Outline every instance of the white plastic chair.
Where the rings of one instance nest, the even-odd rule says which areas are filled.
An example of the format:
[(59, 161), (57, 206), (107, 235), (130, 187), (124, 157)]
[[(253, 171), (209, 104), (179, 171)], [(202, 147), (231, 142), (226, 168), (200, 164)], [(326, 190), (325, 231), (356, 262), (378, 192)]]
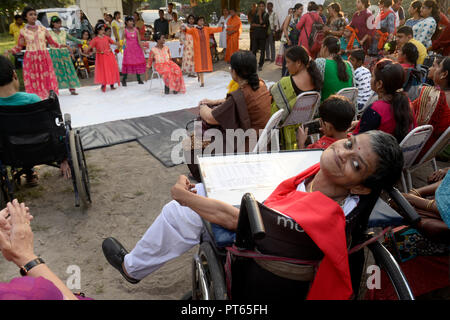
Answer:
[(435, 157), (442, 151), (450, 144), (450, 126), (446, 130), (439, 138), (422, 157), (416, 164), (405, 170), (409, 181), (411, 178), (411, 174), (416, 170), (431, 161), (434, 172), (438, 170)]
[(356, 87), (347, 87), (349, 88), (344, 88), (338, 91), (336, 94), (348, 98), (354, 107), (355, 111), (355, 115), (354, 119), (356, 120), (357, 118), (358, 108), (357, 106), (358, 90)]
[(320, 93), (315, 91), (308, 91), (301, 94), (297, 96), (296, 101), (291, 111), (281, 126), (282, 127), (293, 125), (302, 124), (308, 122), (312, 120), (316, 112), (317, 107), (320, 101)]
[(270, 140), (271, 146), (271, 151), (276, 151), (277, 153), (280, 149), (279, 144), (279, 131), (277, 127), (282, 118), (284, 110), (280, 110), (273, 114), (267, 123), (259, 138), (257, 143), (253, 150), (253, 153), (259, 152), (263, 152), (267, 151), (267, 147)]
[(149, 89), (151, 92), (152, 84), (153, 81), (155, 74), (159, 80), (160, 84), (161, 89), (162, 87), (162, 91), (164, 94), (164, 83), (162, 78), (160, 74), (152, 68), (151, 70), (151, 74), (149, 79), (150, 81), (150, 87)]
[[(433, 130), (433, 126), (429, 125), (425, 125), (417, 127), (410, 132), (408, 134), (400, 143), (400, 148), (402, 149), (404, 160), (404, 164), (402, 173), (401, 177), (403, 189), (406, 194), (412, 187), (412, 181), (411, 176), (407, 171), (412, 167), (414, 162), (427, 141), (431, 135)], [(405, 172), (407, 176), (407, 183), (405, 180)]]
[(378, 100), (378, 96), (376, 92), (373, 92), (371, 96), (367, 101), (363, 107), (359, 110), (358, 110), (357, 114), (357, 118), (360, 119), (362, 115), (365, 111), (371, 104), (377, 100)]

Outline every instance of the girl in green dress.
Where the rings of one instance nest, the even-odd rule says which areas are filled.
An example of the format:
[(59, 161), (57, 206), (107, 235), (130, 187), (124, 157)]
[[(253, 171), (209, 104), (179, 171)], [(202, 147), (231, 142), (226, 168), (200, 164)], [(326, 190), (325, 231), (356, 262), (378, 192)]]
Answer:
[(50, 54), (57, 79), (59, 89), (69, 89), (72, 95), (77, 95), (75, 88), (79, 88), (81, 86), (75, 69), (71, 59), (69, 49), (66, 43), (69, 40), (81, 45), (82, 41), (68, 34), (65, 30), (61, 30), (61, 19), (55, 15), (51, 20), (51, 29), (50, 33), (52, 37), (62, 48), (50, 48)]

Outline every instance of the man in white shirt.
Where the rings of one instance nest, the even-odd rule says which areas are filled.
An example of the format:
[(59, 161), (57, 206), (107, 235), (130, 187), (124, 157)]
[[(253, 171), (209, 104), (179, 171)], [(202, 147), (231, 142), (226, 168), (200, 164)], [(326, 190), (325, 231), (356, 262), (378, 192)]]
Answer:
[[(274, 34), (280, 27), (279, 23), (279, 19), (276, 12), (273, 11), (273, 3), (269, 2), (267, 4), (267, 9), (269, 16), (270, 28), (268, 36), (266, 42), (266, 51), (265, 49), (266, 59), (264, 60), (274, 62), (275, 60), (276, 53), (275, 52), (275, 47)], [(270, 55), (269, 53), (270, 50)]]

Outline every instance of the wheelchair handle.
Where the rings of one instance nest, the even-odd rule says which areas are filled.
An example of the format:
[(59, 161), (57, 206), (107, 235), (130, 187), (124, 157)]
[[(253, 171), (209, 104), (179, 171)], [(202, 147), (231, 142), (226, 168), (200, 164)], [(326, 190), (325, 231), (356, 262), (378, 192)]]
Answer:
[[(246, 226), (250, 225), (251, 234), (254, 240), (259, 240), (265, 237), (265, 230), (258, 204), (253, 195), (247, 192), (242, 198), (241, 207), (241, 211), (239, 216), (238, 227), (238, 232)], [(246, 210), (242, 210), (243, 207)]]
[(412, 226), (416, 225), (421, 219), (421, 218), (416, 211), (400, 192), (397, 188), (393, 187), (392, 189), (388, 190), (387, 189), (388, 193), (398, 206), (401, 214)]

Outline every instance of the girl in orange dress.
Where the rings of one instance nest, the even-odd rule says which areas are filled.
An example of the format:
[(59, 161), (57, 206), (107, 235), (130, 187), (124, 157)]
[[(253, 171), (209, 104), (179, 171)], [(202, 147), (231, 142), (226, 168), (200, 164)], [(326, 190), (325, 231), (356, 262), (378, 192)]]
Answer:
[(109, 37), (105, 35), (105, 25), (102, 23), (98, 23), (95, 28), (95, 32), (96, 36), (89, 44), (96, 52), (95, 81), (96, 84), (101, 84), (101, 88), (103, 92), (106, 92), (106, 86), (110, 85), (111, 89), (114, 90), (114, 84), (117, 83), (120, 85), (120, 77), (118, 65), (115, 56), (110, 47), (110, 44), (115, 44), (115, 42)]
[(169, 48), (166, 46), (164, 46), (165, 40), (164, 35), (158, 32), (154, 36), (154, 41), (156, 41), (157, 45), (151, 49), (147, 65), (148, 69), (152, 68), (160, 74), (165, 84), (165, 93), (169, 94), (171, 89), (175, 95), (179, 92), (185, 93), (186, 91), (184, 80), (181, 69), (177, 64), (172, 61)]
[(199, 17), (197, 22), (197, 26), (193, 28), (185, 28), (185, 32), (193, 37), (194, 43), (194, 52), (195, 70), (199, 76), (199, 80), (201, 83), (201, 87), (204, 87), (204, 72), (213, 72), (212, 59), (209, 40), (211, 34), (222, 32), (223, 28), (221, 27), (211, 28), (213, 27), (205, 27), (205, 17)]

